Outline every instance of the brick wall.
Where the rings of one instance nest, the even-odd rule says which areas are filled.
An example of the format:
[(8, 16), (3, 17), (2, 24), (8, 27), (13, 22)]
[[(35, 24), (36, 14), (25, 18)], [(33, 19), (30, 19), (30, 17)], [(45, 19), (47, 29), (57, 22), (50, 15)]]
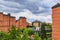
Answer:
[(20, 21), (19, 19), (20, 23), (19, 27), (20, 25), (20, 28), (26, 28), (27, 22), (26, 23), (26, 18), (24, 17), (20, 17)]
[(16, 23), (16, 28), (19, 28), (19, 20), (17, 20)]
[(8, 15), (4, 15), (3, 18), (3, 26), (5, 27), (9, 27), (9, 16)]
[(56, 7), (58, 8), (53, 8), (52, 11), (52, 39), (55, 40), (60, 40), (60, 7)]
[(3, 14), (4, 13), (0, 12), (0, 27), (4, 26), (3, 25)]
[(10, 14), (6, 15), (2, 13), (4, 12), (0, 12), (0, 31), (4, 31), (7, 32), (10, 27), (11, 29), (12, 25), (16, 26), (16, 28), (26, 28), (27, 23), (26, 22), (26, 18), (24, 17), (20, 17), (20, 19), (16, 21), (16, 18), (13, 16), (8, 15)]
[(15, 17), (10, 17), (10, 27), (12, 27), (12, 25), (16, 26), (16, 21)]

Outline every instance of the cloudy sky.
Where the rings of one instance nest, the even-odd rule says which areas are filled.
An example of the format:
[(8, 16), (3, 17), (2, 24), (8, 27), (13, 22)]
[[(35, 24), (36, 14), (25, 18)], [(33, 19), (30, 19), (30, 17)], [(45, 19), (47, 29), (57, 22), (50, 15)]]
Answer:
[(0, 0), (0, 12), (4, 12), (4, 14), (12, 13), (11, 14), (11, 15), (16, 17), (16, 19), (19, 19), (20, 15), (21, 16), (25, 17), (24, 16), (27, 18), (27, 22), (31, 22), (35, 20), (39, 20), (39, 21), (52, 23), (51, 19), (52, 21), (51, 16), (52, 12), (51, 11), (51, 7), (60, 2), (59, 0)]

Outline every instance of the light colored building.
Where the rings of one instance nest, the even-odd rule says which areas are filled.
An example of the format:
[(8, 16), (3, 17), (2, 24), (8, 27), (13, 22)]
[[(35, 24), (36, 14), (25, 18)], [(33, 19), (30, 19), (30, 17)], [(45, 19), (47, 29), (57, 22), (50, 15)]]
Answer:
[(36, 27), (40, 27), (41, 26), (41, 22), (36, 20), (33, 22), (32, 21), (32, 25)]
[(27, 23), (28, 26), (32, 26), (32, 23)]

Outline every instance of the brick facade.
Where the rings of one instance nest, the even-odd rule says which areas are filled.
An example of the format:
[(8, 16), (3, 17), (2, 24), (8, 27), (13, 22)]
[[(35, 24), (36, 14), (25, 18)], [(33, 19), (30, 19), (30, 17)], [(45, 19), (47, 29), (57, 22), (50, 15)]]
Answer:
[(26, 18), (24, 17), (20, 17), (20, 21), (19, 19), (20, 23), (19, 25), (22, 27), (20, 28), (26, 28), (27, 22), (26, 23)]
[(19, 20), (15, 20), (17, 19), (13, 16), (10, 16), (10, 14), (6, 15), (7, 14), (3, 14), (3, 12), (0, 12), (0, 31), (4, 31), (7, 32), (10, 27), (11, 29), (12, 25), (16, 26), (16, 28), (26, 28), (26, 18), (24, 17), (20, 17)]
[(52, 8), (52, 40), (60, 40), (60, 4), (58, 4), (54, 6)]

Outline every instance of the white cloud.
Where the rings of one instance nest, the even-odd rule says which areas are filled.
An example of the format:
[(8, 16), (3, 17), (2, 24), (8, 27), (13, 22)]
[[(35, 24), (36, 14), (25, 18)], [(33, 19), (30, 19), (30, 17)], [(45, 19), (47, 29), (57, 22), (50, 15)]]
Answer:
[[(48, 22), (51, 23), (51, 15), (44, 16), (44, 14), (40, 15), (42, 14), (38, 15), (35, 15), (30, 11), (26, 9), (24, 9), (24, 12), (20, 12), (15, 14), (13, 13), (11, 13), (11, 15), (16, 17), (16, 19), (19, 19), (20, 16), (26, 17), (28, 22), (32, 22), (31, 21), (32, 19), (37, 20), (44, 22)], [(30, 21), (29, 20), (30, 18)]]
[(5, 0), (0, 0), (0, 2), (1, 2)]
[(11, 13), (15, 11), (19, 11), (19, 9), (15, 8), (8, 7), (1, 4), (0, 5), (0, 11), (5, 12), (10, 12)]
[(46, 9), (40, 6), (39, 9), (39, 11), (42, 11)]
[(3, 1), (2, 4), (7, 6), (10, 7), (16, 7), (19, 8), (24, 6), (16, 2), (8, 1)]
[(1, 1), (0, 4), (8, 6), (15, 6), (19, 7), (23, 5), (18, 4), (20, 3), (9, 1)]
[(44, 5), (50, 7), (51, 7), (57, 3), (57, 2), (54, 1), (56, 0), (44, 0), (38, 3), (41, 5)]
[(60, 3), (60, 0), (52, 0), (56, 3)]
[[(20, 16), (25, 16), (27, 19), (31, 19), (31, 20), (34, 19), (34, 20), (39, 20), (44, 22), (51, 22), (52, 19), (51, 19), (51, 11), (49, 13), (47, 12), (49, 15), (45, 15), (46, 13), (41, 13), (39, 15), (36, 15), (27, 9), (24, 9), (23, 12), (19, 12), (19, 13), (11, 13), (12, 16), (16, 16), (16, 19), (18, 19)], [(12, 2), (12, 1), (4, 1), (4, 0), (0, 0), (0, 12), (2, 10), (3, 11), (4, 10), (4, 13), (5, 11), (9, 11), (10, 10), (12, 12), (12, 11), (16, 11), (20, 9), (17, 9), (17, 8), (21, 8), (21, 7), (23, 8), (23, 7), (26, 7), (25, 6), (18, 3), (18, 2)], [(41, 1), (41, 0), (27, 0), (31, 2), (37, 2), (38, 4), (41, 4), (39, 5), (39, 9), (41, 11), (44, 10), (44, 8), (40, 6), (40, 5), (45, 5), (49, 7), (51, 7), (56, 4), (57, 2), (56, 2), (57, 0), (55, 1), (55, 0), (43, 0)], [(17, 7), (17, 8), (14, 8), (14, 7)], [(6, 15), (7, 13), (5, 13)], [(49, 13), (50, 13), (50, 14)]]

